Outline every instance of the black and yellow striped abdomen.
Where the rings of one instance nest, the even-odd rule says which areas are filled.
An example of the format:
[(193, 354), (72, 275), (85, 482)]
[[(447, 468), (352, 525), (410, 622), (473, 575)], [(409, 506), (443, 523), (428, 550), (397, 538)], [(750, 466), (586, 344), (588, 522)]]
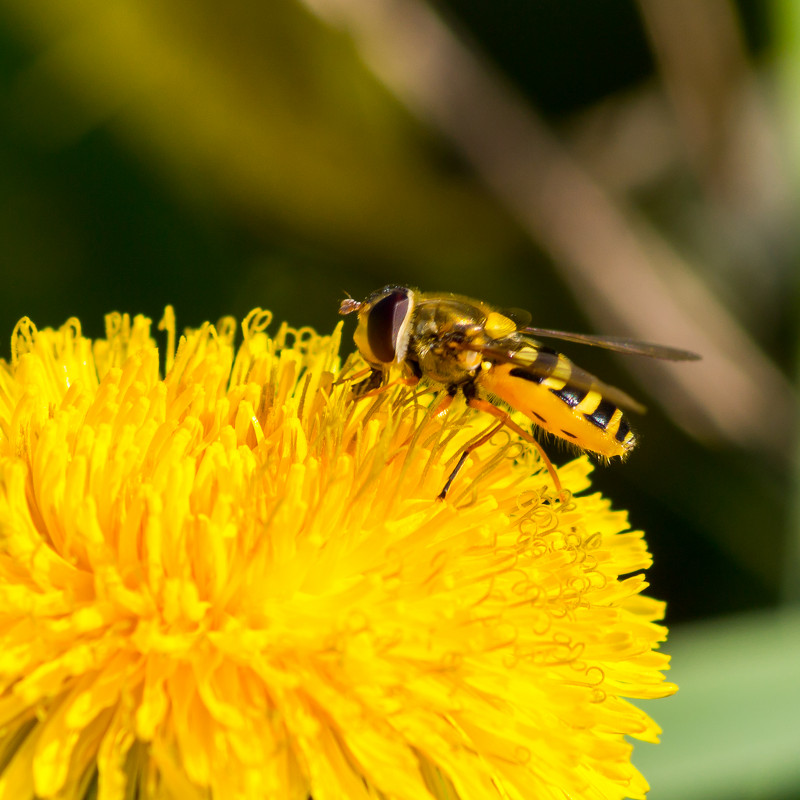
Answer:
[(479, 385), (531, 419), (535, 424), (554, 435), (573, 443), (580, 448), (607, 457), (626, 456), (636, 443), (636, 438), (621, 410), (599, 391), (569, 383), (569, 374), (573, 364), (565, 357), (545, 351), (541, 355), (552, 359), (552, 365), (546, 370), (550, 375), (544, 375), (540, 365), (538, 371), (531, 366), (518, 366), (513, 363), (495, 364), (483, 370), (476, 380)]

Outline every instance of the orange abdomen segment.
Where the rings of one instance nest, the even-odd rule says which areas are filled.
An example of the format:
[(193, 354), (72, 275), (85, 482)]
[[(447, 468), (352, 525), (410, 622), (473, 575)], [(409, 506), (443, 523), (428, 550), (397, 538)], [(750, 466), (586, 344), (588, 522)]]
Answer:
[(552, 434), (568, 441), (583, 449), (606, 457), (625, 456), (636, 445), (636, 438), (621, 410), (596, 391), (571, 386), (569, 381), (539, 375), (528, 369), (510, 364), (495, 364), (481, 372), (477, 379), (479, 385), (531, 419), (535, 424)]

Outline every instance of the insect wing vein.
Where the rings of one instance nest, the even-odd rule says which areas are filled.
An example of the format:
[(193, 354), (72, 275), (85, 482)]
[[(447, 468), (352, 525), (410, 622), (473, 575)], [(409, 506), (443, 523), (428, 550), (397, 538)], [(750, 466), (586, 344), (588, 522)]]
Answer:
[(702, 358), (697, 354), (683, 349), (620, 337), (573, 333), (525, 326), (519, 329), (521, 333), (599, 347), (611, 351), (654, 358), (677, 361), (685, 361), (698, 360)]

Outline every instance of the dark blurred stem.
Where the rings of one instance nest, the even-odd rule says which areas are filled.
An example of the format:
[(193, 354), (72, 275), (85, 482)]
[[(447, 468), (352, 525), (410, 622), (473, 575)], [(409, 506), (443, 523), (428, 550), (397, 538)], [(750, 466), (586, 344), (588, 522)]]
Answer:
[(741, 114), (742, 94), (745, 89), (749, 72), (735, 10), (730, 0), (705, 0), (701, 3), (691, 0), (637, 0), (660, 68), (659, 75), (665, 86), (675, 111), (690, 164), (711, 197), (731, 191), (731, 183), (743, 167), (734, 160), (737, 132), (742, 127), (734, 123)]

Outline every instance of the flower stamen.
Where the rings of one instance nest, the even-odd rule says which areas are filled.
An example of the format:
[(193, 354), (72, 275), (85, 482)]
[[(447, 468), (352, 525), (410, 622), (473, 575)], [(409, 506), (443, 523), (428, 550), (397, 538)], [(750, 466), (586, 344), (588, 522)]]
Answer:
[[(438, 416), (439, 396), (400, 385), (354, 400), (358, 359), (339, 364), (340, 326), (328, 338), (282, 324), (273, 338), (270, 313), (256, 308), (242, 322), (243, 343), (235, 345), (236, 322), (229, 316), (178, 336), (174, 312), (168, 308), (158, 326), (167, 339), (161, 355), (146, 317), (109, 314), (105, 338), (89, 341), (74, 318), (55, 331), (22, 319), (13, 331), (10, 361), (0, 368), (0, 798), (126, 798), (396, 797), (404, 798), (644, 797), (647, 784), (630, 762), (629, 736), (655, 741), (659, 728), (625, 698), (662, 697), (675, 689), (662, 679), (669, 660), (658, 652), (663, 605), (642, 595), (650, 559), (641, 535), (599, 495), (588, 495), (590, 464), (583, 457), (557, 469), (569, 500), (556, 501), (541, 462), (515, 433), (467, 407)], [(462, 454), (475, 443), (446, 502), (434, 499)]]

